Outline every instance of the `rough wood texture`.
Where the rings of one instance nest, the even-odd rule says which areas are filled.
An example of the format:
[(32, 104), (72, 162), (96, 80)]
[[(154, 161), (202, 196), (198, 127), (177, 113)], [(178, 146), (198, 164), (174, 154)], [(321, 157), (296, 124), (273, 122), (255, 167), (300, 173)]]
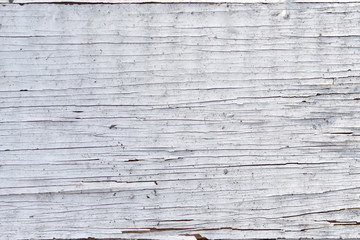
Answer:
[(249, 3), (253, 4), (254, 3), (265, 3), (263, 4), (276, 3), (284, 4), (293, 3), (331, 3), (329, 2), (336, 3), (349, 3), (360, 2), (360, 0), (0, 0), (0, 3), (21, 4), (39, 4), (43, 3), (56, 4), (91, 4), (96, 3), (103, 4), (101, 3), (108, 4), (119, 4), (126, 3), (124, 4), (132, 3), (136, 3), (134, 4), (141, 3), (172, 3), (170, 4), (178, 3), (182, 4), (195, 3), (207, 3), (228, 4)]
[[(9, 0), (0, 0), (0, 3), (19, 3), (19, 4), (23, 3), (30, 4), (35, 3), (33, 4), (46, 3), (52, 4), (54, 3), (59, 4), (57, 3), (70, 4), (87, 4), (96, 3), (115, 4), (119, 4), (126, 3), (124, 4), (133, 3), (187, 3), (185, 4), (192, 3), (225, 3), (225, 2), (217, 0), (175, 0), (177, 1), (171, 0), (70, 0), (72, 1), (64, 0)], [(285, 1), (283, 0), (233, 0), (229, 1), (226, 1), (226, 3), (277, 3)], [(360, 1), (358, 0), (349, 0), (352, 1)], [(343, 1), (345, 0), (341, 0), (339, 1)]]
[(314, 4), (286, 3), (282, 4), (242, 4), (236, 5), (182, 4), (100, 5), (6, 4), (0, 6), (0, 223), (0, 239), (102, 238), (192, 239), (287, 238), (310, 237), (318, 238), (359, 237), (360, 209), (359, 141), (360, 137), (360, 3), (337, 4), (322, 3)]

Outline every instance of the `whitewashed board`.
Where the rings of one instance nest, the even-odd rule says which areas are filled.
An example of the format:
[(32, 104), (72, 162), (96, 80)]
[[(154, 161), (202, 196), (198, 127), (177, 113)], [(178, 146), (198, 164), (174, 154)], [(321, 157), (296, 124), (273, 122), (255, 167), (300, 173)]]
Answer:
[(360, 163), (360, 3), (308, 3), (290, 2), (271, 4), (28, 4), (20, 4), (1, 4), (0, 10), (0, 239), (69, 239), (84, 238), (163, 239), (199, 239), (294, 238), (360, 238)]

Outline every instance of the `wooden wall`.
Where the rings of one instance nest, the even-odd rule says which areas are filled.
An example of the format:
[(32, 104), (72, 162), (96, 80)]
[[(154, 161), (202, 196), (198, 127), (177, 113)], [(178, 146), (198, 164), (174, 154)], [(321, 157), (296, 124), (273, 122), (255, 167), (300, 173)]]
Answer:
[(317, 1), (268, 1), (225, 3), (114, 4), (58, 3), (24, 0), (0, 4), (0, 239), (106, 238), (143, 239), (199, 239), (290, 238), (360, 238), (360, 220), (360, 3)]

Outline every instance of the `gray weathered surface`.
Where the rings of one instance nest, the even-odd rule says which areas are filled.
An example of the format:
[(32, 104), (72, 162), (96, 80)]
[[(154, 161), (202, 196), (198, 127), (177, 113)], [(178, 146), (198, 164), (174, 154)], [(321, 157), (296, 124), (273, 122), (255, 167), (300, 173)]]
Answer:
[(283, 4), (258, 4), (220, 5), (196, 4), (90, 5), (4, 4), (0, 9), (0, 239), (107, 237), (165, 239), (225, 238), (230, 239), (249, 238), (296, 237), (359, 237), (360, 207), (359, 145), (360, 131), (359, 111), (360, 95), (360, 3), (336, 4), (321, 3), (313, 4), (287, 3)]
[(141, 3), (147, 4), (152, 3), (168, 3), (175, 4), (173, 3), (179, 4), (178, 3), (182, 4), (205, 3), (228, 4), (251, 3), (256, 3), (271, 4), (276, 3), (280, 4), (297, 3), (359, 3), (360, 0), (0, 0), (0, 3), (23, 4), (41, 4), (45, 3), (50, 4), (91, 4), (95, 3), (104, 4), (127, 4), (132, 3), (136, 4)]

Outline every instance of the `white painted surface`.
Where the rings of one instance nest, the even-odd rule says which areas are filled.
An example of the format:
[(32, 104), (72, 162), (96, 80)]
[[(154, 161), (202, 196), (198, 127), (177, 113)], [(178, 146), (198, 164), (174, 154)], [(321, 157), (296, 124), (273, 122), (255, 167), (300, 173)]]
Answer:
[(228, 4), (241, 4), (266, 3), (264, 4), (271, 3), (356, 3), (360, 2), (359, 0), (228, 0), (230, 1), (224, 0), (0, 0), (0, 3), (21, 4), (30, 4), (47, 3), (51, 4), (53, 3), (57, 3), (72, 4), (70, 3), (79, 4), (84, 4), (103, 3), (107, 4), (108, 3), (114, 4), (145, 3), (205, 3)]
[(272, 238), (286, 237), (343, 238), (359, 238), (360, 206), (359, 145), (360, 131), (359, 111), (360, 93), (360, 4), (305, 4), (290, 3), (286, 4), (213, 5), (203, 4), (70, 5), (34, 4), (29, 5), (7, 4), (0, 6), (0, 239), (40, 239), (89, 237), (106, 238), (195, 239), (201, 236), (209, 239)]
[[(285, 2), (285, 0), (233, 0), (229, 1), (209, 0), (176, 0), (178, 1), (170, 0), (69, 0), (71, 1), (65, 0), (9, 0), (0, 0), (0, 3), (10, 3), (14, 4), (21, 3), (81, 3), (85, 4), (90, 3), (109, 3), (113, 4), (132, 3), (226, 3), (278, 3)], [(344, 0), (339, 0), (342, 1)]]

